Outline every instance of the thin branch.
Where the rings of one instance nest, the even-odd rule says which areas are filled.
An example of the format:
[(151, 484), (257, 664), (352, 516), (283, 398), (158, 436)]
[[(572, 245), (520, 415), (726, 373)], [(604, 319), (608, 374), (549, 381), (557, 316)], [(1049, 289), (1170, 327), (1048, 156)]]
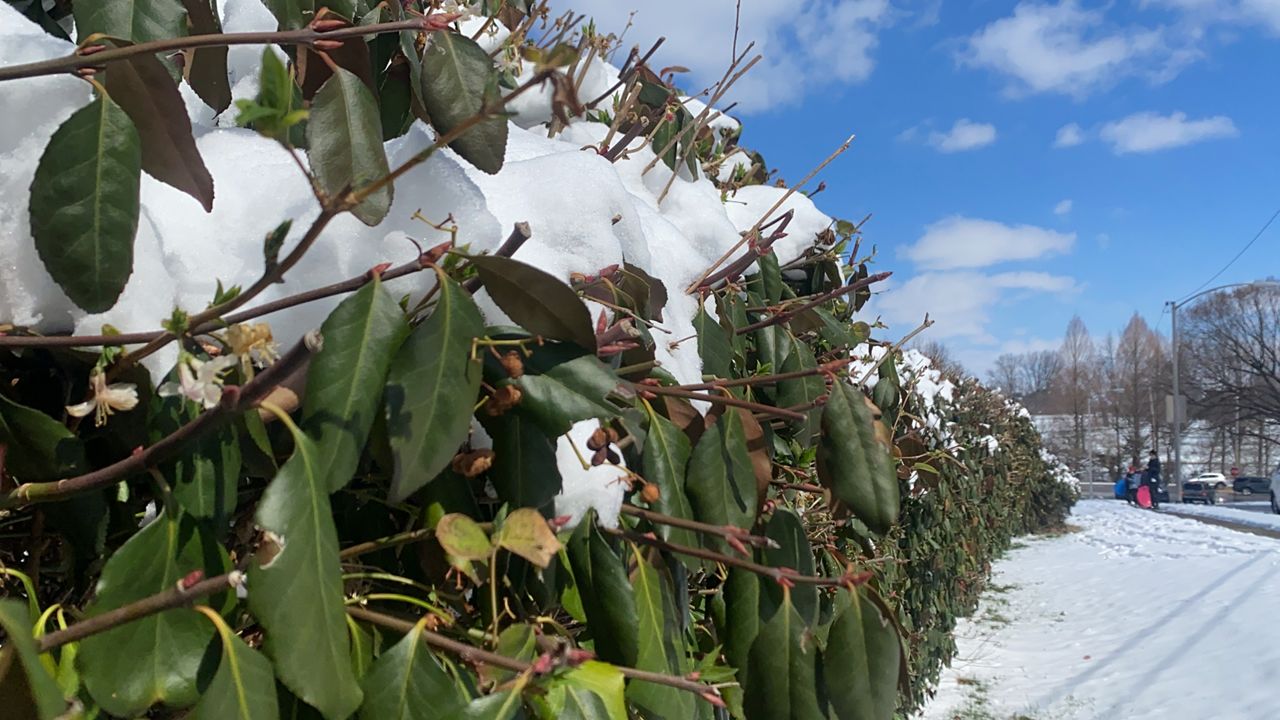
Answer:
[(790, 568), (767, 566), (701, 548), (695, 548), (674, 544), (660, 539), (653, 535), (618, 529), (600, 528), (603, 532), (622, 538), (630, 542), (651, 546), (667, 552), (693, 557), (749, 571), (774, 580), (782, 585), (795, 584), (805, 584), (823, 587), (849, 587), (864, 584), (869, 578), (869, 574), (846, 575), (838, 578), (802, 575)]
[(238, 571), (233, 572), (202, 580), (188, 586), (182, 581), (173, 587), (134, 602), (89, 618), (64, 629), (49, 633), (36, 640), (39, 653), (48, 652), (62, 646), (149, 616), (168, 610), (189, 606), (201, 599), (240, 586), (244, 581), (244, 574)]
[(639, 393), (648, 392), (658, 395), (663, 395), (691, 400), (698, 400), (711, 403), (741, 408), (756, 413), (797, 421), (804, 421), (806, 416), (797, 412), (743, 400), (729, 396), (715, 395), (691, 392), (673, 387), (643, 384), (638, 384), (634, 387)]
[(707, 277), (716, 270), (744, 245), (748, 242), (748, 238), (758, 234), (760, 226), (797, 191), (801, 188), (831, 162), (848, 150), (855, 136), (850, 136), (847, 140), (797, 184), (788, 189), (762, 217), (757, 222), (749, 232), (744, 234), (741, 240), (728, 250), (699, 276), (685, 291), (689, 294), (694, 293)]
[(609, 97), (631, 79), (641, 66), (644, 66), (652, 56), (665, 41), (666, 37), (659, 37), (647, 53), (642, 57), (628, 70), (621, 75), (616, 83), (598, 97), (583, 106), (588, 109), (593, 109), (601, 102)]
[(455, 16), (438, 14), (398, 21), (320, 31), (312, 27), (283, 31), (204, 34), (158, 40), (102, 50), (85, 54), (86, 48), (79, 48), (71, 55), (47, 60), (4, 67), (0, 67), (0, 81), (77, 72), (85, 68), (97, 68), (109, 63), (141, 55), (151, 55), (195, 48), (269, 44), (312, 46), (319, 40), (334, 41), (380, 34), (408, 31), (432, 32), (444, 29)]
[(620, 511), (624, 514), (643, 519), (655, 524), (664, 525), (720, 537), (730, 541), (734, 540), (758, 547), (777, 547), (777, 543), (769, 538), (753, 535), (746, 531), (733, 525), (717, 526), (686, 519), (671, 516), (625, 503)]
[(736, 329), (736, 334), (743, 334), (788, 321), (793, 317), (841, 295), (852, 293), (884, 280), (891, 276), (892, 272), (886, 271), (863, 278), (847, 285), (844, 285), (822, 294), (800, 306), (780, 312), (770, 317), (752, 324)]
[(727, 380), (716, 380), (705, 383), (675, 386), (681, 389), (690, 391), (709, 390), (732, 387), (776, 384), (780, 382), (833, 372), (853, 362), (854, 358), (848, 357), (830, 361), (809, 369), (769, 375), (763, 375)]
[(856, 387), (862, 387), (870, 379), (871, 373), (877, 371), (882, 363), (886, 360), (892, 361), (892, 357), (908, 342), (936, 323), (926, 315), (922, 323), (892, 346), (888, 349), (880, 363), (875, 363), (868, 368), (858, 380), (854, 383)]
[[(532, 236), (531, 228), (527, 222), (520, 221), (515, 223), (512, 231), (504, 242), (492, 254), (496, 257), (511, 258)], [(463, 287), (470, 293), (474, 293), (482, 287), (479, 277), (474, 277), (463, 282)]]
[[(426, 643), (434, 648), (451, 653), (474, 665), (486, 665), (522, 673), (533, 671), (536, 675), (548, 672), (555, 666), (549, 665), (539, 673), (534, 664), (488, 651), (447, 637), (424, 628), (420, 631)], [(614, 666), (624, 677), (676, 688), (693, 693), (715, 704), (721, 704), (718, 690), (712, 685), (681, 677), (654, 673), (627, 667)], [(348, 606), (345, 611), (354, 619), (406, 634), (415, 628), (416, 623), (354, 606)]]
[(322, 341), (318, 332), (310, 332), (275, 363), (242, 387), (224, 387), (220, 403), (149, 447), (115, 463), (79, 476), (53, 481), (21, 484), (0, 500), (0, 508), (55, 501), (85, 492), (110, 486), (121, 480), (156, 466), (174, 457), (191, 441), (216, 428), (240, 413), (253, 407), (321, 348)]

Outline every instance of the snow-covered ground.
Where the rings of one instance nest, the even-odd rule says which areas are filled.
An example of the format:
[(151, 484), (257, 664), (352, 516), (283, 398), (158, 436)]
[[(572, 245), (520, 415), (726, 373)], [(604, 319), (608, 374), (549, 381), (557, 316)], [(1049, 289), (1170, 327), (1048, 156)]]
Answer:
[(1280, 515), (1271, 514), (1269, 500), (1263, 500), (1213, 506), (1199, 505), (1163, 505), (1162, 509), (1174, 513), (1215, 519), (1260, 528), (1280, 530)]
[(1280, 717), (1280, 686), (1275, 681), (1280, 669), (1280, 541), (1238, 532), (1184, 518), (1140, 510), (1115, 501), (1087, 500), (1079, 502), (1070, 521), (1081, 531), (1059, 537), (1026, 540), (996, 566), (993, 582), (974, 618), (963, 621), (958, 629), (959, 655), (943, 677), (938, 694), (921, 715), (927, 720), (960, 718), (1099, 719), (1249, 720)]

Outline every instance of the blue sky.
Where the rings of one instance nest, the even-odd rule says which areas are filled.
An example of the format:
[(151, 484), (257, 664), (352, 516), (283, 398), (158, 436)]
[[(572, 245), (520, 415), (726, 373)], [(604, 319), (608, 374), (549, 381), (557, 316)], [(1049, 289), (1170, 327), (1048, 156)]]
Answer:
[[(755, 39), (767, 58), (735, 90), (746, 125), (744, 143), (762, 152), (787, 180), (798, 180), (848, 136), (858, 135), (851, 149), (823, 174), (828, 189), (814, 199), (826, 213), (855, 220), (873, 212), (865, 237), (881, 250), (880, 267), (896, 271), (892, 286), (873, 305), (898, 332), (908, 332), (927, 310), (939, 321), (929, 335), (946, 343), (972, 370), (983, 372), (998, 353), (1056, 346), (1071, 315), (1079, 312), (1096, 337), (1121, 329), (1135, 310), (1168, 331), (1161, 304), (1194, 290), (1232, 257), (1280, 207), (1280, 97), (1274, 88), (1274, 71), (1280, 64), (1280, 0), (1136, 0), (1132, 2), (973, 2), (859, 0), (790, 2), (743, 1), (740, 47)], [(696, 67), (687, 84), (694, 89), (720, 76), (731, 54), (734, 1), (704, 0), (698, 3), (652, 0), (636, 16), (627, 43), (668, 35), (659, 63)], [(1245, 281), (1271, 274), (1280, 266), (1279, 222), (1219, 281)], [(580, 0), (575, 5), (597, 14), (602, 28), (625, 26), (627, 2)]]

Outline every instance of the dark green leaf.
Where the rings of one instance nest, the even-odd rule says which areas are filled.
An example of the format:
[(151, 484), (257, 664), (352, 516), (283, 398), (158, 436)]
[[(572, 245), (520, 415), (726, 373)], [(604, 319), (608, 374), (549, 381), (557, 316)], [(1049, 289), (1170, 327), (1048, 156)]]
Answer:
[(474, 700), (462, 707), (442, 715), (433, 715), (441, 720), (510, 720), (515, 717), (520, 710), (522, 705), (520, 693), (513, 691), (503, 691)]
[(0, 599), (0, 627), (6, 635), (6, 642), (0, 649), (0, 696), (3, 700), (6, 717), (52, 720), (62, 717), (67, 705), (57, 684), (40, 660), (33, 637), (33, 621), (25, 604), (13, 599)]
[(793, 344), (792, 336), (789, 331), (779, 325), (774, 325), (754, 331), (753, 336), (755, 340), (757, 358), (760, 366), (767, 366), (771, 372), (776, 373), (780, 372), (788, 358)]
[[(207, 47), (191, 51), (184, 72), (188, 83), (200, 98), (218, 114), (229, 108), (232, 99), (228, 76), (227, 47)], [(182, 0), (188, 15), (193, 35), (222, 33), (222, 29), (217, 13), (215, 0)]]
[(154, 178), (189, 195), (201, 203), (206, 212), (212, 211), (214, 197), (213, 180), (196, 147), (185, 103), (168, 71), (154, 55), (139, 55), (120, 62), (112, 63), (105, 75), (105, 87), (110, 98), (126, 112), (136, 128), (141, 142), (142, 169)]
[(449, 463), (469, 432), (474, 401), (478, 392), (482, 374), (481, 363), (472, 358), (472, 340), (485, 334), (483, 320), (471, 297), (454, 281), (439, 272), (440, 291), (434, 311), (403, 343), (391, 364), (386, 391), (388, 426), (396, 467), (392, 488), (392, 498), (399, 501), (431, 481)]
[(762, 625), (751, 649), (749, 658), (750, 668), (749, 682), (745, 685), (744, 707), (747, 720), (824, 720), (827, 716), (821, 711), (817, 698), (816, 661), (818, 650), (812, 637), (808, 636), (803, 621), (789, 601), (785, 601), (770, 619)]
[(869, 597), (874, 591), (862, 586), (854, 594), (842, 589), (849, 602), (837, 616), (832, 626), (824, 658), (824, 671), (828, 678), (827, 691), (832, 705), (841, 720), (891, 720), (897, 708), (899, 673), (903, 650), (901, 640), (893, 624), (888, 621)]
[[(783, 381), (777, 385), (777, 406), (784, 408), (794, 408), (811, 405), (827, 392), (823, 376), (815, 374), (810, 376)], [(786, 360), (779, 371), (785, 373), (814, 370), (818, 367), (813, 351), (804, 343), (798, 340), (793, 336), (787, 335), (791, 342), (791, 348)], [(797, 431), (796, 439), (800, 442), (802, 447), (808, 448), (820, 429), (820, 409), (812, 407), (805, 412), (807, 420), (793, 424)]]
[[(651, 504), (654, 510), (669, 516), (690, 520), (694, 520), (694, 511), (685, 490), (685, 474), (691, 452), (691, 445), (687, 436), (673, 422), (651, 411), (647, 437), (642, 452), (643, 477), (650, 483), (657, 485), (659, 492), (658, 500)], [(696, 548), (699, 544), (699, 536), (693, 531), (661, 524), (655, 527), (664, 540), (680, 545)]]
[(314, 0), (263, 0), (263, 3), (276, 19), (280, 30), (290, 30), (302, 28), (310, 22), (314, 15)]
[[(133, 717), (157, 702), (180, 708), (193, 704), (198, 698), (197, 677), (203, 654), (214, 633), (205, 618), (186, 608), (167, 610), (82, 640), (78, 656), (79, 668), (86, 687), (99, 706), (114, 715)], [(217, 557), (219, 549), (205, 538), (196, 524), (165, 511), (154, 521), (136, 533), (107, 562), (97, 586), (96, 597), (87, 612), (91, 617), (169, 589), (193, 570), (203, 570), (208, 577), (222, 573), (225, 559)]]
[(433, 125), (441, 135), (450, 133), (482, 112), (498, 113), (478, 122), (450, 144), (451, 148), (473, 165), (487, 173), (497, 173), (503, 165), (508, 133), (508, 119), (502, 115), (501, 98), (497, 73), (487, 52), (468, 37), (452, 32), (430, 33), (428, 44), (422, 56), (421, 83), (421, 97)]
[(697, 333), (699, 350), (702, 361), (702, 371), (704, 376), (709, 375), (719, 378), (732, 378), (732, 350), (729, 334), (720, 323), (714, 319), (701, 307), (694, 319), (694, 326)]
[(5, 472), (19, 483), (48, 481), (82, 471), (85, 466), (84, 448), (80, 440), (62, 424), (39, 411), (13, 402), (0, 394), (0, 444), (6, 448), (4, 463)]
[(592, 353), (596, 352), (596, 340), (589, 311), (573, 289), (555, 277), (539, 269), (516, 260), (494, 256), (476, 256), (470, 261), (477, 269), (484, 287), (501, 310), (528, 332), (549, 339), (569, 341)]
[(361, 720), (432, 720), (462, 707), (468, 700), (428, 648), (422, 636), (423, 624), (420, 622), (394, 646), (379, 657), (364, 681), (365, 699), (359, 714)]
[[(686, 490), (698, 521), (717, 525), (729, 525), (748, 530), (754, 522), (757, 512), (757, 494), (756, 481), (741, 419), (735, 412), (722, 414), (703, 434), (694, 448), (690, 459)], [(722, 549), (726, 546), (722, 540), (714, 540), (714, 547)]]
[(292, 224), (291, 220), (285, 220), (264, 237), (264, 266), (267, 272), (275, 269), (278, 265), (279, 254), (287, 237)]
[(325, 475), (314, 442), (289, 422), (295, 443), (294, 453), (264, 492), (254, 518), (265, 533), (264, 546), (249, 570), (249, 608), (266, 630), (266, 650), (273, 660), (278, 676), (301, 699), (320, 710), (328, 720), (344, 720), (361, 705), (362, 693), (351, 666), (337, 538)]
[(756, 263), (760, 271), (757, 277), (747, 279), (749, 284), (758, 282), (763, 296), (768, 303), (773, 304), (779, 303), (784, 294), (784, 286), (779, 262), (776, 254), (771, 252), (759, 257)]
[(247, 645), (219, 619), (215, 624), (220, 638), (220, 654), (207, 656), (218, 660), (217, 670), (194, 710), (196, 720), (277, 720), (279, 714), (275, 678), (270, 661), (260, 653)]
[(588, 513), (579, 524), (568, 545), (568, 555), (587, 620), (587, 624), (594, 639), (596, 654), (605, 661), (624, 666), (634, 666), (638, 655), (637, 620), (636, 601), (621, 560), (613, 551), (595, 525), (595, 513)]
[(834, 382), (823, 410), (817, 457), (819, 479), (871, 529), (883, 535), (896, 521), (900, 505), (899, 485), (892, 459), (887, 448), (875, 437), (874, 420), (862, 394), (848, 382)]
[[(636, 551), (636, 568), (631, 577), (638, 621), (637, 628), (637, 668), (666, 675), (684, 675), (681, 665), (684, 649), (684, 643), (674, 618), (669, 618), (665, 606), (672, 604), (664, 596), (672, 590), (663, 584), (659, 572)], [(645, 711), (650, 717), (674, 720), (693, 717), (696, 699), (686, 691), (668, 686), (633, 680), (627, 688), (627, 698)]]
[(186, 36), (186, 12), (179, 0), (138, 0), (131, 2), (120, 2), (113, 0), (80, 0), (74, 4), (74, 16), (77, 36), (82, 42), (91, 35), (97, 33), (137, 43)]
[[(321, 189), (332, 197), (348, 190), (361, 188), (387, 176), (390, 170), (382, 142), (381, 123), (377, 102), (369, 88), (353, 73), (339, 67), (317, 92), (312, 103), (307, 129), (308, 157)], [(376, 226), (389, 212), (393, 196), (392, 185), (388, 184), (371, 195), (352, 210), (353, 214), (367, 225)]]
[[(78, 306), (89, 313), (103, 312), (114, 305), (132, 273), (134, 236), (138, 225), (141, 160), (141, 145), (138, 132), (127, 114), (110, 98), (100, 97), (68, 118), (54, 133), (41, 157), (31, 186), (30, 223), (35, 246), (49, 274)], [(103, 0), (101, 5), (117, 5)]]
[[(790, 509), (780, 508), (774, 512), (766, 527), (765, 535), (774, 541), (779, 547), (763, 549), (763, 562), (770, 567), (787, 567), (807, 576), (815, 576), (815, 563), (804, 525), (798, 516)], [(801, 618), (810, 626), (818, 620), (818, 587), (811, 584), (801, 584), (790, 590), (791, 600)], [(769, 587), (769, 593), (775, 593), (780, 600), (781, 586), (775, 584)]]
[(551, 500), (561, 490), (561, 478), (558, 470), (554, 443), (530, 417), (517, 409), (498, 417), (483, 417), (484, 427), (493, 440), (494, 459), (489, 476), (500, 499), (513, 507), (532, 507), (549, 512)]
[(235, 508), (242, 461), (239, 442), (235, 426), (227, 425), (196, 440), (190, 452), (174, 463), (172, 481), (174, 496), (193, 517), (215, 519), (215, 526), (220, 527)]
[[(499, 635), (497, 644), (493, 651), (502, 656), (530, 663), (539, 655), (537, 640), (538, 636), (533, 626), (526, 624), (516, 624), (505, 628)], [(480, 668), (480, 677), (482, 681), (496, 685), (506, 682), (515, 676), (516, 672), (509, 669), (487, 665)]]
[(319, 463), (327, 480), (326, 485), (331, 493), (348, 484), (356, 469), (375, 417), (380, 410), (383, 390), (393, 358), (409, 332), (409, 326), (395, 298), (375, 279), (338, 305), (321, 327), (325, 346), (312, 361), (309, 369), (301, 425), (316, 442)]
[(745, 684), (747, 672), (750, 666), (749, 654), (760, 628), (760, 604), (761, 583), (759, 577), (750, 571), (731, 567), (724, 585), (725, 613), (725, 627), (721, 628), (726, 660), (738, 670), (739, 684)]
[(521, 408), (537, 419), (550, 436), (558, 436), (568, 432), (575, 422), (595, 418), (611, 418), (618, 415), (618, 409), (606, 399), (619, 385), (620, 379), (594, 355), (583, 351), (574, 346), (548, 344), (534, 349), (532, 355), (524, 360), (525, 374), (515, 381), (522, 391)]

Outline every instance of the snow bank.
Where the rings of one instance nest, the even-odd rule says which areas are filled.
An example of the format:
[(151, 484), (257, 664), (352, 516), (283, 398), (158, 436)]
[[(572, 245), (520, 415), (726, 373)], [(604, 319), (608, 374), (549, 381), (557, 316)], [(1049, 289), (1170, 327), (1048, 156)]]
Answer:
[(1273, 514), (1268, 500), (1241, 503), (1235, 503), (1231, 506), (1216, 505), (1212, 506), (1191, 504), (1175, 505), (1168, 503), (1162, 506), (1161, 510), (1170, 514), (1209, 518), (1257, 528), (1280, 530), (1280, 515)]
[[(672, 172), (661, 163), (643, 173), (655, 155), (639, 141), (629, 157), (612, 164), (592, 150), (608, 132), (604, 125), (580, 120), (549, 140), (550, 87), (517, 99), (505, 166), (498, 175), (485, 175), (446, 150), (398, 180), (388, 219), (373, 229), (346, 215), (333, 221), (315, 246), (285, 280), (261, 295), (257, 304), (361, 274), (379, 263), (409, 261), (418, 253), (409, 236), (429, 248), (448, 236), (411, 217), (417, 212), (436, 223), (452, 215), (459, 243), (474, 252), (495, 250), (517, 221), (528, 222), (533, 235), (515, 257), (567, 280), (572, 273), (592, 274), (613, 263), (632, 262), (666, 284), (669, 297), (662, 326), (655, 330), (657, 361), (682, 383), (703, 380), (696, 342), (670, 343), (695, 334), (692, 321), (699, 304), (682, 290), (740, 239), (786, 191), (772, 187), (749, 187), (724, 200), (711, 179), (684, 174), (669, 185)], [(181, 87), (201, 153), (213, 177), (216, 195), (212, 212), (207, 215), (193, 199), (143, 174), (134, 271), (116, 307), (92, 316), (76, 308), (49, 277), (33, 248), (27, 217), (29, 187), (39, 156), (57, 125), (92, 99), (85, 83), (62, 75), (0, 83), (0, 107), (21, 109), (28, 121), (0, 126), (0, 316), (0, 320), (51, 333), (97, 334), (106, 323), (123, 332), (155, 330), (176, 306), (195, 313), (211, 302), (218, 280), (225, 287), (250, 285), (263, 273), (262, 238), (285, 219), (294, 221), (284, 251), (296, 243), (319, 210), (307, 182), (286, 149), (250, 131), (233, 127), (234, 109), (217, 116), (186, 86)], [(74, 46), (48, 36), (8, 5), (0, 6), (0, 65), (27, 62), (69, 54)], [(799, 192), (773, 214), (795, 211), (786, 239), (773, 246), (784, 264), (803, 253), (832, 222)], [(285, 347), (319, 325), (340, 297), (268, 316), (277, 341)], [(227, 0), (218, 5), (227, 31), (272, 30), (276, 22), (259, 0)], [(229, 73), (235, 99), (255, 96), (261, 45), (230, 48)], [(574, 512), (589, 505), (615, 518), (614, 483), (602, 497), (579, 499), (576, 493), (587, 480), (574, 474), (573, 463), (561, 463), (566, 492), (557, 502)], [(406, 135), (386, 144), (392, 167), (433, 143), (432, 129), (418, 122)], [(604, 94), (618, 77), (618, 69), (594, 58), (580, 92), (585, 99)], [(424, 273), (396, 280), (389, 289), (397, 295), (424, 293), (433, 279)], [(175, 364), (175, 347), (146, 360), (157, 381)], [(509, 321), (483, 292), (476, 300), (491, 323)], [(712, 124), (719, 133), (735, 132), (738, 124), (727, 116)], [(480, 39), (487, 47), (497, 48), (506, 37), (501, 29)], [(687, 98), (690, 112), (701, 112), (701, 100)]]

